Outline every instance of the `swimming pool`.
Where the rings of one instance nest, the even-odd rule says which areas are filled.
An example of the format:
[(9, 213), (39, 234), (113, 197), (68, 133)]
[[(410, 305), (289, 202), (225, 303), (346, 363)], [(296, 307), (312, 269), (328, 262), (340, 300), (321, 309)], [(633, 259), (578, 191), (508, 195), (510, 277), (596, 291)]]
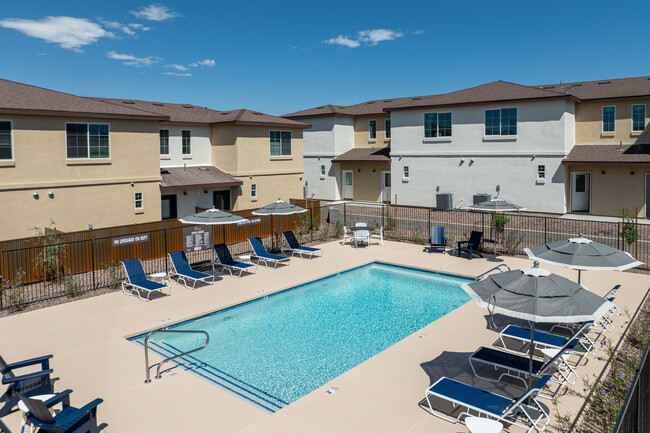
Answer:
[[(178, 360), (184, 368), (270, 412), (278, 410), (375, 355), (426, 325), (464, 304), (471, 298), (459, 287), (469, 279), (385, 264), (373, 263), (292, 288), (288, 290), (162, 329), (205, 330), (210, 334), (210, 343), (205, 349)], [(150, 348), (165, 357), (181, 353), (203, 343), (203, 338), (176, 334), (156, 334), (149, 339)], [(146, 333), (129, 339), (143, 346)]]

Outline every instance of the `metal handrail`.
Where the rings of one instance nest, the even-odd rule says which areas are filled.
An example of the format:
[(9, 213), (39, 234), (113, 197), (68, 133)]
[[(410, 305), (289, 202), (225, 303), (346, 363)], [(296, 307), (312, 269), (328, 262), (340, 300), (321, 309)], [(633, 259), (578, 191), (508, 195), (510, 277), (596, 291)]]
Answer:
[(503, 272), (504, 272), (501, 268), (501, 267), (505, 267), (509, 271), (511, 270), (507, 264), (503, 263), (496, 266), (481, 274), (475, 278), (475, 281), (479, 281), (482, 277), (488, 274), (493, 271), (498, 270), (502, 273)]
[(150, 374), (150, 370), (154, 365), (150, 366), (148, 362), (148, 340), (153, 334), (162, 333), (172, 333), (201, 334), (205, 335), (206, 339), (205, 343), (202, 346), (165, 359), (157, 364), (156, 379), (160, 379), (161, 376), (160, 371), (162, 365), (179, 357), (190, 354), (203, 349), (209, 344), (209, 335), (206, 331), (194, 330), (156, 330), (149, 332), (145, 338), (144, 344), (145, 354), (146, 376), (145, 383), (151, 383)]

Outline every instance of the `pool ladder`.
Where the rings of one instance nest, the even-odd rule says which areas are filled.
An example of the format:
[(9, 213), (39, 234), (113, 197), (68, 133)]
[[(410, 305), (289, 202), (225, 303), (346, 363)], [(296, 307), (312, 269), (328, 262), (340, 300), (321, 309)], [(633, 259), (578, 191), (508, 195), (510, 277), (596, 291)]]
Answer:
[(505, 272), (500, 268), (505, 267), (509, 271), (511, 270), (508, 265), (502, 263), (492, 268), (476, 277), (475, 281), (479, 281), (482, 277), (488, 274), (493, 271), (497, 270), (502, 273), (503, 272)]
[(183, 356), (196, 352), (205, 348), (209, 342), (209, 335), (206, 331), (194, 330), (156, 330), (148, 333), (144, 341), (144, 342), (146, 373), (146, 378), (145, 383), (151, 383), (150, 374), (150, 370), (154, 365), (149, 366), (148, 347), (148, 341), (151, 336), (155, 334), (162, 333), (192, 334), (203, 334), (205, 337), (205, 343), (201, 346), (185, 352), (166, 358), (157, 364), (156, 379), (160, 379), (161, 375), (160, 371), (163, 364)]

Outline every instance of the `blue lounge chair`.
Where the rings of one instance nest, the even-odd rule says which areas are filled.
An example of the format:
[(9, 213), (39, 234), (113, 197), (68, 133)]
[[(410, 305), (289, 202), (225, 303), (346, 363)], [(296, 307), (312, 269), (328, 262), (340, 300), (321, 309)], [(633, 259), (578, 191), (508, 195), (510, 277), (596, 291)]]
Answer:
[[(16, 405), (20, 399), (18, 393), (28, 396), (47, 394), (53, 394), (53, 382), (56, 381), (49, 376), (54, 372), (50, 368), (49, 361), (53, 355), (46, 355), (9, 364), (8, 365), (0, 355), (0, 371), (3, 385), (7, 385), (7, 389), (0, 397), (0, 403), (4, 402), (4, 404), (0, 409), (0, 417), (4, 416), (10, 412)], [(30, 372), (16, 375), (16, 370), (25, 369)], [(34, 366), (40, 365), (40, 371), (35, 371)]]
[(125, 271), (126, 278), (122, 283), (122, 287), (123, 293), (128, 294), (126, 288), (128, 285), (132, 294), (134, 293), (138, 295), (139, 299), (142, 300), (141, 292), (147, 293), (147, 302), (151, 293), (158, 291), (162, 293), (164, 288), (169, 288), (169, 294), (171, 293), (171, 289), (167, 285), (148, 280), (140, 259), (134, 259), (132, 260), (126, 260), (121, 262)]
[(251, 272), (256, 272), (257, 266), (256, 264), (246, 263), (235, 261), (232, 257), (226, 244), (224, 243), (212, 246), (217, 257), (220, 263), (213, 262), (213, 271), (215, 271), (215, 266), (221, 266), (221, 273), (229, 272), (232, 277), (234, 272), (239, 272), (238, 278), (240, 277), (244, 271)]
[(193, 281), (192, 288), (194, 289), (197, 282), (200, 281), (207, 282), (208, 279), (214, 281), (214, 275), (212, 275), (192, 270), (190, 266), (184, 251), (178, 251), (176, 252), (168, 253), (171, 260), (173, 270), (169, 274), (170, 279), (174, 276), (176, 276), (179, 283), (182, 279), (184, 286), (189, 287), (187, 283), (189, 280)]
[[(433, 415), (453, 423), (458, 422), (463, 415), (471, 415), (475, 412), (479, 416), (491, 417), (507, 424), (516, 425), (525, 429), (529, 432), (535, 429), (539, 431), (543, 430), (549, 422), (549, 417), (544, 407), (533, 398), (545, 387), (551, 376), (546, 374), (516, 399), (512, 399), (465, 384), (446, 377), (441, 378), (426, 390), (425, 397)], [(436, 397), (450, 402), (456, 406), (467, 408), (454, 419), (436, 412), (431, 404), (430, 397)]]
[(299, 254), (302, 259), (303, 255), (307, 255), (310, 259), (314, 256), (318, 255), (322, 256), (322, 250), (318, 248), (309, 247), (301, 246), (295, 236), (294, 231), (284, 231), (283, 234), (287, 242), (288, 246), (286, 249), (283, 245), (281, 246), (283, 255), (285, 251), (291, 252), (291, 255)]
[[(486, 347), (479, 347), (469, 358), (470, 365), (476, 377), (492, 382), (500, 382), (503, 377), (506, 376), (522, 380), (526, 387), (530, 364), (530, 358)], [(532, 373), (534, 377), (539, 378), (545, 375), (557, 373), (557, 379), (552, 377), (550, 381), (559, 384), (559, 385), (552, 397), (557, 396), (566, 383), (573, 384), (577, 381), (577, 374), (572, 366), (567, 363), (563, 355), (568, 351), (573, 350), (578, 343), (578, 339), (572, 339), (566, 344), (549, 360), (545, 362), (533, 360)], [(480, 374), (481, 370), (476, 367), (483, 365), (492, 367), (496, 370), (505, 370), (497, 379)]]
[[(99, 431), (97, 424), (96, 414), (98, 405), (104, 401), (101, 399), (96, 399), (80, 408), (70, 406), (69, 396), (72, 390), (66, 390), (45, 401), (34, 399), (21, 395), (20, 397), (28, 410), (26, 417), (31, 424), (39, 428), (38, 432), (51, 433), (95, 433)], [(58, 403), (62, 403), (62, 408), (60, 412), (55, 415), (50, 414), (50, 408)]]
[(258, 261), (263, 261), (266, 266), (269, 267), (269, 263), (273, 263), (275, 265), (272, 267), (276, 268), (278, 263), (285, 263), (289, 262), (289, 258), (281, 255), (277, 255), (268, 253), (261, 240), (258, 236), (253, 238), (249, 238), (248, 240), (253, 250), (252, 256), (258, 259)]
[(480, 257), (484, 257), (479, 251), (480, 244), (483, 236), (483, 232), (476, 231), (472, 231), (469, 240), (457, 242), (458, 248), (458, 256), (459, 258), (462, 252), (467, 252), (470, 260), (471, 260), (474, 254), (478, 254)]
[(440, 249), (444, 253), (447, 241), (447, 239), (444, 234), (445, 230), (443, 226), (435, 226), (431, 228), (431, 235), (429, 239), (430, 246), (429, 247), (430, 251), (434, 249)]

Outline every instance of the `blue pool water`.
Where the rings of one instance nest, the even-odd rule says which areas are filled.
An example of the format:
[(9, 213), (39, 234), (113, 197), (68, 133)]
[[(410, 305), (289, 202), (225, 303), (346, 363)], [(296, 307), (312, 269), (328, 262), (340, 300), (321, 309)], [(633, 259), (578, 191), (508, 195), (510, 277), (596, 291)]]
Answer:
[[(204, 378), (271, 412), (275, 411), (296, 400), (467, 302), (470, 298), (459, 286), (469, 279), (377, 263), (344, 272), (253, 301), (163, 329), (206, 330), (210, 336), (210, 343), (206, 349), (178, 359), (183, 367)], [(156, 334), (149, 339), (150, 348), (164, 356), (177, 354), (202, 344), (204, 338), (178, 334)], [(143, 345), (145, 334), (130, 340)]]

